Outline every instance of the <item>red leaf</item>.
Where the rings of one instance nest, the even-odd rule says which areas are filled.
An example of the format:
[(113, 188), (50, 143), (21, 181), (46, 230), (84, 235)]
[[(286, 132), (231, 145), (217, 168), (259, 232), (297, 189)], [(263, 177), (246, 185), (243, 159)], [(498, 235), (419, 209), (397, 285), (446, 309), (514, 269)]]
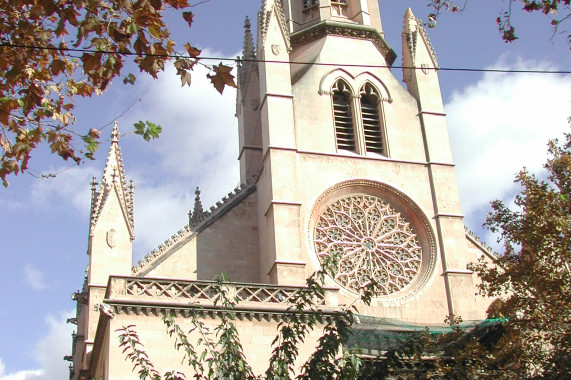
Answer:
[(182, 15), (185, 21), (188, 23), (189, 27), (191, 27), (192, 26), (194, 14), (191, 12), (183, 12)]

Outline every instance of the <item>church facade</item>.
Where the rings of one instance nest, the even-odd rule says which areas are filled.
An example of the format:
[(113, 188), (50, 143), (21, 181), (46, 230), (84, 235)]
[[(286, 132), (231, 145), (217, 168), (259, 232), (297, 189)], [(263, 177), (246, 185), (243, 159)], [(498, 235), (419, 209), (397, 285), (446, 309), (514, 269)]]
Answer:
[[(465, 231), (438, 78), (438, 62), (425, 30), (409, 8), (404, 17), (402, 60), (404, 87), (390, 70), (397, 56), (384, 40), (378, 0), (264, 0), (258, 17), (256, 44), (246, 19), (243, 54), (238, 68), (237, 116), (239, 120), (239, 161), (242, 185), (207, 211), (203, 210), (198, 189), (194, 208), (189, 215), (189, 224), (132, 267), (132, 241), (134, 237), (133, 187), (127, 185), (121, 157), (117, 127), (113, 131), (111, 147), (100, 184), (93, 184), (89, 243), (89, 265), (83, 290), (75, 295), (78, 304), (77, 329), (73, 347), (73, 379), (136, 379), (131, 365), (120, 351), (116, 329), (135, 324), (149, 357), (161, 373), (173, 369), (193, 372), (181, 365), (182, 354), (178, 353), (162, 322), (161, 315), (172, 312), (183, 327), (191, 328), (189, 316), (198, 313), (207, 326), (214, 327), (220, 307), (214, 300), (212, 277), (224, 272), (231, 279), (230, 292), (238, 300), (236, 325), (247, 357), (257, 374), (265, 371), (277, 325), (289, 305), (288, 299), (327, 258), (336, 258), (336, 276), (327, 279), (327, 289), (318, 306), (326, 313), (334, 313), (345, 305), (355, 304), (362, 316), (420, 326), (440, 325), (448, 315), (460, 316), (465, 320), (483, 320), (490, 301), (477, 296), (476, 277), (465, 265), (491, 252)], [(373, 280), (379, 284), (378, 294), (368, 307), (359, 301), (359, 290)], [(300, 363), (312, 351), (321, 331), (313, 331), (300, 349)]]

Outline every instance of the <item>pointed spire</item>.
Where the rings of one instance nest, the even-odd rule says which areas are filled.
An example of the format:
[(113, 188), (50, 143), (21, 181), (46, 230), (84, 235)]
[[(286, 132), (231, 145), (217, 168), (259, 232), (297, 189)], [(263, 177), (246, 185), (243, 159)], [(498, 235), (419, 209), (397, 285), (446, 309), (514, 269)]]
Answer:
[[(434, 68), (438, 68), (438, 64), (434, 50), (434, 49), (423, 26), (422, 21), (416, 18), (413, 13), (410, 7), (405, 12), (404, 18), (403, 41), (403, 66), (417, 66), (419, 62), (417, 62), (417, 56), (418, 44), (422, 41), (426, 47)], [(421, 62), (425, 64), (429, 62)]]
[(249, 59), (253, 57), (255, 57), (255, 52), (253, 38), (251, 31), (251, 24), (249, 18), (246, 16), (245, 20), (244, 25), (245, 32), (244, 37), (243, 52), (242, 57), (245, 59)]
[(238, 77), (240, 89), (245, 90), (251, 68), (254, 63), (253, 61), (256, 59), (256, 53), (254, 45), (253, 38), (251, 31), (251, 24), (249, 18), (246, 16), (244, 24), (245, 31), (244, 38), (243, 50), (241, 59), (243, 60), (238, 68)]
[(190, 220), (190, 224), (194, 224), (198, 222), (203, 218), (205, 213), (204, 213), (202, 204), (200, 199), (200, 195), (201, 193), (199, 189), (199, 187), (196, 187), (195, 193), (195, 197), (194, 208), (191, 214), (189, 211)]
[(94, 190), (97, 184), (94, 179), (92, 183), (92, 205), (90, 227), (90, 234), (92, 233), (104, 205), (109, 196), (114, 192), (117, 196), (126, 220), (131, 235), (131, 239), (134, 239), (133, 206), (133, 195), (134, 187), (132, 183), (130, 188), (126, 187), (125, 172), (119, 142), (120, 135), (117, 121), (115, 121), (111, 134), (111, 143), (99, 189), (98, 191)]
[(416, 31), (417, 20), (413, 13), (411, 8), (409, 6), (408, 8), (405, 12), (404, 19), (404, 31), (405, 33), (409, 33), (413, 31)]

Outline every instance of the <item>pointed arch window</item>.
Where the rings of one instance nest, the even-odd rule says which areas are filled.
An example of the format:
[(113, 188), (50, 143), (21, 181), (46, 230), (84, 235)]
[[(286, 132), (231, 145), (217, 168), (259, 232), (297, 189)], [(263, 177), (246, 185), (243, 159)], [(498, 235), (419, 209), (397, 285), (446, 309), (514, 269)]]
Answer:
[(363, 131), (365, 151), (385, 155), (382, 126), (379, 109), (380, 101), (380, 97), (376, 89), (371, 84), (367, 83), (361, 88), (360, 95), (360, 102), (363, 126)]
[(344, 79), (337, 79), (331, 91), (335, 132), (335, 139), (337, 150), (350, 151), (361, 155), (372, 154), (388, 155), (382, 107), (382, 96), (378, 89), (370, 82), (365, 83), (361, 88), (357, 97)]
[(335, 85), (332, 92), (335, 130), (336, 141), (338, 149), (356, 152), (356, 145), (354, 123), (353, 114), (351, 105), (352, 99), (352, 95), (347, 84), (343, 80), (338, 80)]

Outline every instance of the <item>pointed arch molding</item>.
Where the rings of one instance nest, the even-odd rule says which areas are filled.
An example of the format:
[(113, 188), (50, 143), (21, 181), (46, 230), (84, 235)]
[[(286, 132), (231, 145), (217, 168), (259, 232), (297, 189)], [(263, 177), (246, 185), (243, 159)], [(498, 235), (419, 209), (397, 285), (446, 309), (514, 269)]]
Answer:
[(437, 259), (437, 247), (435, 235), (429, 220), (417, 203), (404, 193), (387, 184), (365, 179), (358, 179), (341, 182), (324, 191), (315, 202), (310, 215), (308, 227), (308, 241), (310, 248), (310, 256), (315, 266), (320, 266), (327, 257), (333, 258), (336, 269), (335, 278), (330, 279), (332, 285), (340, 286), (344, 293), (352, 297), (357, 296), (361, 288), (374, 279), (379, 285), (376, 300), (381, 303), (401, 303), (413, 299), (426, 289), (433, 277)]
[(336, 82), (341, 79), (346, 82), (346, 83), (351, 90), (353, 97), (359, 97), (359, 91), (365, 84), (369, 83), (378, 90), (382, 101), (392, 103), (393, 99), (392, 98), (390, 92), (383, 82), (377, 76), (370, 72), (363, 72), (355, 76), (344, 69), (338, 68), (329, 72), (322, 77), (320, 81), (318, 93), (321, 95), (331, 95), (331, 90)]

